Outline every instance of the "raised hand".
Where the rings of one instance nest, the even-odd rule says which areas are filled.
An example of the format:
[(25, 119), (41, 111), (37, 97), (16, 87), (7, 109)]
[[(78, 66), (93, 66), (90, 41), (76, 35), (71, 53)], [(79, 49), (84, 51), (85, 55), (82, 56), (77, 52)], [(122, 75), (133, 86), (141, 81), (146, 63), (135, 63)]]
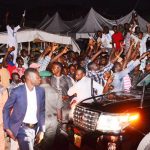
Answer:
[(107, 85), (108, 83), (110, 85), (113, 81), (114, 77), (111, 75), (107, 81)]
[(139, 60), (142, 60), (143, 59), (150, 54), (150, 52), (146, 52), (142, 54)]
[(62, 54), (66, 54), (67, 53), (69, 49), (68, 50), (68, 46), (66, 46), (63, 50), (62, 52), (64, 53)]
[(135, 44), (135, 40), (132, 38), (131, 37), (130, 44), (132, 46), (136, 45)]
[(41, 141), (42, 141), (44, 137), (44, 133), (43, 132), (39, 132), (36, 137), (35, 140), (36, 145), (37, 144), (41, 143)]
[(47, 53), (51, 51), (52, 50), (51, 46), (49, 46), (45, 49), (45, 53)]
[(52, 45), (52, 51), (54, 51), (58, 48), (58, 44), (54, 43)]
[(140, 41), (136, 44), (136, 47), (139, 51), (140, 45)]
[(8, 52), (11, 52), (15, 50), (15, 47), (13, 46), (8, 48)]
[(11, 130), (10, 129), (6, 129), (6, 132), (9, 137), (15, 141), (16, 139)]

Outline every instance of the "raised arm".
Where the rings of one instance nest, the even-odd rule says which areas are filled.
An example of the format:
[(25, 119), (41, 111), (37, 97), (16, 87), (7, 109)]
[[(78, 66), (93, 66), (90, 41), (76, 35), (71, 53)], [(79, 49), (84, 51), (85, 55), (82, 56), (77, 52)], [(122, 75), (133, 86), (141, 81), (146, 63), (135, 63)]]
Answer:
[[(38, 62), (40, 65), (40, 67), (39, 71), (43, 71), (46, 70), (47, 67), (51, 60), (51, 57), (53, 53), (57, 48), (56, 46), (50, 47), (52, 46), (48, 46), (43, 52), (40, 57)], [(49, 53), (49, 54), (47, 57), (46, 55)]]
[[(56, 61), (57, 61), (58, 57), (59, 59), (60, 57), (68, 52), (68, 47), (67, 46), (63, 48), (65, 49), (61, 50), (63, 51), (61, 52), (57, 55), (51, 60), (52, 63)], [(51, 55), (50, 53), (49, 55)]]
[(139, 54), (140, 43), (139, 41), (136, 45), (136, 47), (134, 51), (132, 51), (131, 55), (130, 60), (134, 60), (134, 62), (137, 58), (137, 57)]
[(101, 50), (99, 51), (93, 55), (91, 59), (90, 58), (91, 62), (95, 60), (101, 53), (102, 51)]
[(133, 51), (133, 48), (135, 44), (135, 42), (132, 38), (131, 43), (131, 44), (128, 51), (123, 64), (123, 69), (125, 69), (126, 68), (128, 63), (130, 60), (131, 55)]
[(145, 57), (149, 55), (149, 52), (145, 52), (147, 53), (143, 53), (141, 57), (135, 61), (130, 65), (128, 66), (130, 67), (128, 67), (122, 71), (121, 71), (117, 73), (114, 73), (119, 77), (117, 78), (121, 79), (127, 75), (129, 73), (137, 66), (139, 65), (141, 60), (145, 58)]
[(9, 47), (3, 59), (2, 65), (4, 66), (2, 67), (6, 67), (7, 63), (6, 60), (8, 56), (11, 52), (15, 50), (15, 48), (13, 47)]
[[(121, 50), (121, 51), (116, 53), (113, 48), (113, 51), (110, 57), (109, 62), (113, 64), (119, 59), (123, 51), (123, 47)], [(113, 57), (114, 55), (114, 59)]]

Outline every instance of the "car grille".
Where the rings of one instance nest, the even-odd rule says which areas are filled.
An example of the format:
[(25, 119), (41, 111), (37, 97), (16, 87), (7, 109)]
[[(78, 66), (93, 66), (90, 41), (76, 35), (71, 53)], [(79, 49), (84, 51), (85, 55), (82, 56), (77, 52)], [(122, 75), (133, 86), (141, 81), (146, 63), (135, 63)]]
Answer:
[(87, 108), (80, 106), (78, 106), (75, 108), (73, 122), (74, 120), (74, 125), (83, 129), (87, 131), (95, 131), (97, 123), (99, 117), (99, 113), (93, 111)]

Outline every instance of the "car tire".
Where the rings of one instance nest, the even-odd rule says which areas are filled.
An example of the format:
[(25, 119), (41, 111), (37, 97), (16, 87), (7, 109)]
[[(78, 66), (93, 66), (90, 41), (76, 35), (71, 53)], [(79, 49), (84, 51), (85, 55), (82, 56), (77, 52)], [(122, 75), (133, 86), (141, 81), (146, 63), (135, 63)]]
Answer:
[(137, 150), (150, 150), (150, 133), (148, 133), (141, 141), (138, 146)]

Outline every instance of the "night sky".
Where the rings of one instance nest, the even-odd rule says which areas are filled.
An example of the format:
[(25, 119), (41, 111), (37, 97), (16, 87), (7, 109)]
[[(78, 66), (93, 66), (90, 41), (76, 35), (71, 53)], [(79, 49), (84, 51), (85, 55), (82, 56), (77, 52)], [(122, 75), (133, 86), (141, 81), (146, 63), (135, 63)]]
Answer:
[(104, 16), (111, 19), (120, 17), (125, 15), (130, 12), (134, 7), (136, 10), (142, 17), (149, 18), (150, 14), (150, 0), (0, 0), (0, 18), (1, 22), (3, 22), (6, 12), (9, 11), (10, 13), (10, 17), (12, 20), (19, 21), (23, 12), (25, 8), (27, 12), (26, 16), (26, 20), (30, 20), (30, 22), (37, 22), (42, 20), (44, 16), (48, 13), (51, 17), (57, 10), (60, 13), (61, 17), (65, 20), (71, 20), (77, 18), (81, 16), (85, 16), (91, 7), (92, 7), (98, 12)]

